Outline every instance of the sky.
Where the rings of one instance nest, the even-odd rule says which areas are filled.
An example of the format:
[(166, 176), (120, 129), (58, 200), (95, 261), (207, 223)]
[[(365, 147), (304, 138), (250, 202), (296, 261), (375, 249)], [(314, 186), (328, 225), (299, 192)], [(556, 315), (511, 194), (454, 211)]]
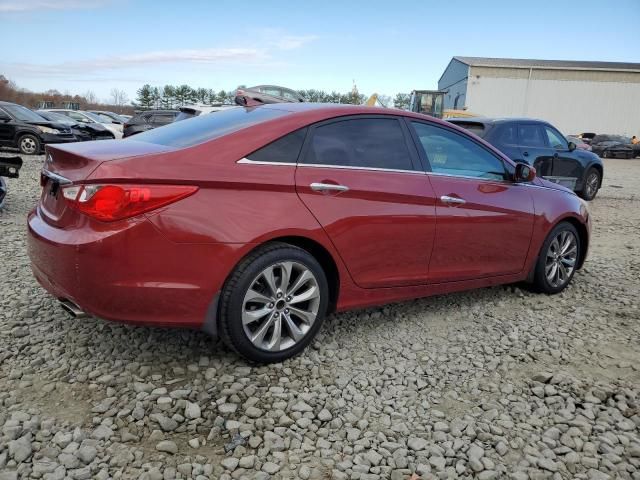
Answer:
[(354, 81), (361, 93), (393, 94), (418, 89), (436, 89), (438, 79), (453, 56), (467, 56), (640, 62), (640, 28), (633, 28), (640, 18), (640, 0), (507, 0), (395, 0), (389, 1), (331, 0), (157, 1), (141, 0), (0, 0), (0, 72), (23, 88), (38, 92), (53, 89), (78, 95), (90, 90), (107, 101), (113, 88), (124, 90), (132, 101), (141, 85), (187, 84), (196, 87), (230, 90), (240, 85), (277, 84), (296, 89), (351, 90)]

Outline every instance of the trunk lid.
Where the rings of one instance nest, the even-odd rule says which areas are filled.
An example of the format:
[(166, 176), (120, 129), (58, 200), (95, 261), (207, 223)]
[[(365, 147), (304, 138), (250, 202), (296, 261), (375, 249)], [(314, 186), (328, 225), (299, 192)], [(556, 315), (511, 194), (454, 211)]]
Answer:
[(39, 206), (39, 211), (42, 217), (48, 224), (62, 228), (73, 228), (81, 219), (79, 213), (68, 207), (61, 190), (72, 183), (80, 183), (88, 178), (95, 169), (104, 162), (127, 158), (165, 153), (175, 149), (171, 147), (137, 141), (119, 140), (105, 140), (58, 145), (47, 145), (45, 161), (41, 178), (42, 190)]

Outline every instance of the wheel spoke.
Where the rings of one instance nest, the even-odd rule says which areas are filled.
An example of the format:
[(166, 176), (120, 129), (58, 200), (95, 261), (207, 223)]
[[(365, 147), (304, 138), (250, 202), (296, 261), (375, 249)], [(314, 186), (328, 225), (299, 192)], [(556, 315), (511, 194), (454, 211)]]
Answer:
[(246, 295), (244, 300), (245, 304), (249, 302), (256, 302), (260, 303), (267, 304), (273, 301), (273, 299), (253, 289), (249, 289)]
[(288, 290), (291, 274), (293, 267), (293, 262), (285, 262), (280, 264), (281, 276), (280, 289), (285, 295)]
[(304, 333), (300, 329), (295, 323), (289, 314), (285, 313), (283, 316), (285, 320), (289, 333), (292, 339), (297, 342), (304, 337)]
[(294, 307), (290, 307), (290, 313), (301, 319), (305, 323), (309, 324), (313, 323), (314, 320), (316, 315), (310, 312)]
[(547, 274), (547, 279), (551, 282), (553, 283), (557, 273), (557, 263), (553, 262), (550, 266), (551, 267), (548, 273)]
[(287, 293), (293, 295), (298, 290), (308, 281), (314, 278), (311, 272), (305, 269), (299, 276), (291, 287)]
[(247, 325), (263, 318), (273, 311), (273, 309), (266, 306), (260, 309), (252, 310), (245, 310), (243, 313), (243, 325)]
[(277, 293), (277, 287), (274, 274), (274, 266), (270, 266), (272, 267), (269, 267), (263, 271), (262, 275), (271, 291), (274, 297)]
[(312, 286), (299, 295), (293, 296), (289, 302), (290, 305), (308, 301), (314, 298), (319, 298), (319, 290), (316, 286)]
[(279, 351), (281, 343), (282, 337), (282, 323), (281, 316), (279, 316), (274, 319), (273, 325), (274, 327), (272, 330), (271, 338), (267, 344), (266, 348), (271, 351)]
[(273, 324), (275, 320), (275, 315), (272, 313), (268, 320), (264, 322), (264, 323), (257, 331), (254, 335), (250, 337), (252, 343), (262, 349), (262, 342), (266, 334), (269, 329)]

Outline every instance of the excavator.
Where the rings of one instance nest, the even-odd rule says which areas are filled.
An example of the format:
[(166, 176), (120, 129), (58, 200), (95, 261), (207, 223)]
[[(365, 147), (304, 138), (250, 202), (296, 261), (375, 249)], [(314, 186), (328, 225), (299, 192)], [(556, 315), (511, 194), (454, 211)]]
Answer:
[[(478, 116), (465, 110), (447, 109), (443, 109), (444, 95), (447, 91), (429, 90), (415, 90), (411, 92), (409, 110), (418, 113), (429, 115), (438, 118), (448, 118), (473, 117)], [(389, 108), (379, 100), (378, 93), (373, 93), (364, 105), (369, 106), (376, 106)]]

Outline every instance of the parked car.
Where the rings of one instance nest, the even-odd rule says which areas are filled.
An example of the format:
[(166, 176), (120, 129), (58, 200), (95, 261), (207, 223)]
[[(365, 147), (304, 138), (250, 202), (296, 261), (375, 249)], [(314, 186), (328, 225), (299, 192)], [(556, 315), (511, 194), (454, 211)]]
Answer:
[(575, 136), (579, 137), (584, 143), (591, 145), (592, 138), (596, 136), (596, 133), (590, 132), (584, 132)]
[(134, 135), (162, 126), (173, 123), (180, 111), (175, 110), (150, 110), (148, 111), (140, 112), (134, 116), (124, 124), (123, 135), (124, 137), (128, 137)]
[(591, 145), (583, 141), (580, 137), (574, 136), (567, 136), (565, 137), (568, 142), (573, 142), (579, 150), (580, 149), (590, 151), (592, 151)]
[(134, 323), (199, 328), (219, 336), (232, 348), (253, 361), (279, 362), (302, 351), (317, 333), (327, 313), (496, 284), (529, 281), (543, 293), (561, 292), (584, 262), (589, 242), (590, 219), (586, 203), (563, 187), (535, 176), (535, 168), (514, 162), (488, 143), (452, 124), (411, 112), (371, 107), (322, 104), (281, 104), (235, 109), (197, 117), (143, 133), (125, 142), (90, 142), (48, 148), (41, 200), (28, 217), (29, 256), (36, 279), (72, 313)]
[(109, 111), (93, 110), (89, 110), (89, 112), (99, 116), (104, 116), (112, 120), (112, 122), (118, 124), (123, 125), (128, 119), (122, 115)]
[(184, 106), (179, 108), (179, 114), (176, 116), (174, 121), (179, 121), (195, 117), (200, 115), (205, 114), (213, 113), (225, 110), (231, 108), (240, 108), (236, 105), (218, 104), (212, 105), (190, 105)]
[(286, 103), (293, 102), (291, 103), (304, 102), (304, 98), (297, 92), (288, 88), (272, 85), (259, 85), (253, 87), (245, 88), (241, 88), (237, 90), (235, 98), (235, 103), (239, 105), (246, 106), (257, 104)]
[(78, 110), (64, 109), (45, 109), (48, 111), (61, 114), (66, 116), (79, 123), (92, 124), (99, 124), (103, 126), (112, 133), (116, 139), (122, 138), (123, 134), (123, 130), (122, 125), (118, 125), (114, 123), (106, 117), (101, 117), (90, 112)]
[(3, 177), (10, 178), (18, 178), (20, 169), (23, 163), (20, 157), (14, 156), (16, 157), (0, 157), (0, 210), (4, 205), (7, 193), (7, 185)]
[(631, 143), (631, 138), (619, 135), (597, 134), (599, 135), (594, 136), (591, 143), (592, 151), (603, 158), (623, 158), (630, 159), (640, 154), (640, 152), (636, 151)]
[(577, 149), (575, 144), (566, 140), (565, 136), (548, 122), (524, 118), (465, 118), (463, 119), (449, 119), (448, 121), (471, 131), (502, 151), (513, 161), (526, 163), (535, 167), (538, 175), (551, 181), (565, 185), (586, 200), (593, 200), (602, 184), (603, 174), (603, 164), (599, 157), (593, 153), (585, 150)]
[(38, 110), (35, 112), (48, 120), (67, 125), (71, 128), (72, 132), (78, 141), (104, 140), (109, 139), (114, 139), (115, 137), (113, 133), (101, 124), (97, 123), (85, 123), (77, 122), (71, 118), (61, 114), (44, 110)]
[(22, 154), (33, 155), (41, 153), (45, 144), (75, 142), (75, 137), (68, 126), (63, 124), (49, 121), (26, 107), (13, 103), (0, 101), (0, 146), (18, 148)]

